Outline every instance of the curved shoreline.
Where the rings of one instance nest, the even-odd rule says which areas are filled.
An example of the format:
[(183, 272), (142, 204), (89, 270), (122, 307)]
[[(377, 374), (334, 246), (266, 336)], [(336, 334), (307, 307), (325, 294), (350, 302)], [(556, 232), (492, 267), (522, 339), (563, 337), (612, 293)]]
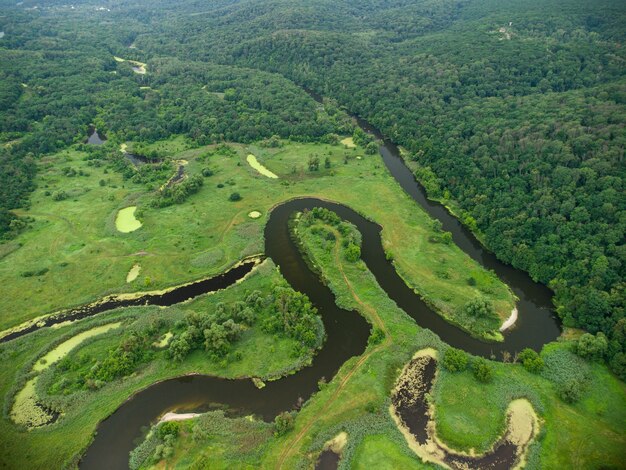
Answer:
[(518, 310), (516, 306), (512, 311), (510, 316), (504, 321), (499, 330), (501, 332), (502, 332), (514, 326), (517, 321), (518, 317)]
[(435, 405), (427, 398), (438, 374), (437, 361), (437, 351), (429, 348), (418, 351), (404, 368), (392, 393), (392, 403), (389, 408), (391, 416), (410, 447), (424, 462), (432, 462), (445, 468), (453, 469), (480, 468), (519, 468), (524, 465), (529, 446), (539, 432), (539, 419), (530, 402), (523, 398), (512, 400), (506, 409), (507, 427), (502, 436), (497, 439), (491, 449), (480, 454), (461, 452), (450, 448), (437, 437), (435, 421)]

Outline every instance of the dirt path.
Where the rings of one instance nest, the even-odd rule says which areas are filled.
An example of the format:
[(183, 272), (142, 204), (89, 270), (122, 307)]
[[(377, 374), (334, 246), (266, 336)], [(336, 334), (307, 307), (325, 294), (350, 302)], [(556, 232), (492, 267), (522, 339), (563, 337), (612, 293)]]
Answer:
[(373, 354), (389, 346), (392, 342), (385, 324), (379, 316), (374, 308), (362, 301), (352, 286), (345, 273), (340, 255), (340, 235), (337, 231), (333, 229), (337, 241), (335, 245), (334, 253), (335, 263), (338, 266), (344, 281), (352, 296), (364, 313), (367, 312), (373, 321), (374, 325), (382, 330), (385, 334), (385, 340), (379, 345), (362, 355), (341, 381), (339, 385), (330, 397), (324, 406), (300, 431), (288, 445), (286, 445), (282, 453), (276, 466), (277, 470), (283, 468), (284, 463), (291, 455), (302, 439), (321, 416), (325, 416), (329, 408), (333, 405), (352, 377), (365, 363)]

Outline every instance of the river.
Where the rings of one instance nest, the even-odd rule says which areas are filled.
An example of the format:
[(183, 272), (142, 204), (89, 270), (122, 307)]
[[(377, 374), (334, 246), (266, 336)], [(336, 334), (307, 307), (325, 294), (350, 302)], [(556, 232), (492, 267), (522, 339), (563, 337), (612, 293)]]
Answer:
[(315, 357), (312, 364), (295, 374), (269, 383), (262, 389), (257, 389), (249, 379), (231, 380), (199, 375), (172, 379), (157, 383), (137, 393), (99, 425), (95, 439), (81, 460), (80, 467), (86, 469), (122, 469), (128, 466), (128, 454), (142, 434), (142, 427), (154, 421), (167, 410), (198, 411), (225, 407), (231, 415), (254, 414), (271, 421), (281, 411), (292, 409), (308, 399), (317, 389), (320, 378), (330, 380), (346, 360), (365, 351), (370, 327), (357, 312), (343, 310), (336, 305), (333, 294), (308, 267), (289, 234), (288, 221), (294, 212), (321, 206), (334, 211), (358, 227), (363, 236), (362, 258), (387, 294), (421, 326), (437, 333), (446, 343), (474, 354), (499, 359), (504, 351), (515, 353), (526, 347), (538, 350), (545, 344), (556, 339), (560, 333), (559, 323), (551, 308), (551, 291), (544, 286), (532, 281), (528, 275), (501, 262), (480, 244), (470, 231), (466, 228), (440, 204), (427, 199), (424, 190), (404, 163), (397, 147), (366, 122), (359, 119), (359, 125), (383, 141), (380, 152), (388, 169), (404, 190), (428, 213), (442, 222), (443, 229), (452, 233), (453, 240), (462, 250), (486, 268), (492, 270), (509, 285), (520, 299), (518, 303), (519, 317), (514, 329), (506, 332), (502, 343), (487, 343), (473, 338), (432, 311), (402, 280), (391, 263), (386, 259), (380, 236), (382, 228), (343, 205), (312, 198), (295, 199), (282, 203), (273, 209), (265, 229), (265, 252), (280, 268), (282, 274), (293, 288), (308, 295), (322, 315), (327, 337), (325, 344)]

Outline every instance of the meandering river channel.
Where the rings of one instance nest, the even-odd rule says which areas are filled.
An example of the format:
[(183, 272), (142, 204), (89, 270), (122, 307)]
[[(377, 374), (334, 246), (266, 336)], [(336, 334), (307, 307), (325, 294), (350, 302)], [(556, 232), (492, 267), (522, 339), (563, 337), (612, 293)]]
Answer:
[[(544, 286), (532, 281), (528, 275), (501, 262), (491, 253), (483, 248), (473, 235), (440, 204), (428, 200), (422, 187), (418, 184), (400, 156), (399, 149), (363, 120), (358, 120), (360, 126), (383, 141), (380, 151), (387, 168), (405, 191), (428, 213), (442, 222), (443, 229), (452, 233), (453, 240), (462, 250), (486, 268), (491, 269), (510, 286), (518, 297), (519, 318), (514, 328), (504, 334), (505, 341), (501, 343), (486, 343), (476, 339), (445, 321), (428, 307), (402, 280), (391, 263), (386, 260), (380, 237), (382, 228), (346, 206), (313, 198), (294, 199), (280, 204), (271, 211), (265, 230), (265, 254), (279, 266), (282, 274), (293, 288), (306, 294), (320, 311), (328, 338), (311, 365), (293, 375), (268, 383), (264, 389), (257, 389), (250, 379), (231, 380), (199, 375), (172, 379), (157, 383), (137, 393), (100, 424), (94, 441), (82, 458), (80, 467), (86, 469), (128, 469), (128, 454), (142, 434), (142, 428), (169, 410), (194, 411), (225, 407), (234, 415), (254, 414), (268, 420), (306, 400), (318, 389), (318, 381), (323, 377), (329, 381), (346, 360), (365, 351), (370, 327), (357, 312), (343, 310), (336, 305), (334, 295), (308, 267), (289, 233), (288, 222), (293, 213), (315, 207), (326, 207), (357, 226), (363, 236), (362, 258), (387, 294), (422, 327), (431, 329), (447, 343), (476, 355), (500, 358), (503, 351), (515, 352), (527, 347), (538, 350), (545, 344), (556, 339), (560, 332), (559, 323), (551, 309), (551, 292)], [(169, 306), (182, 298), (170, 291), (167, 301), (150, 302)], [(250, 268), (237, 271), (243, 277)]]

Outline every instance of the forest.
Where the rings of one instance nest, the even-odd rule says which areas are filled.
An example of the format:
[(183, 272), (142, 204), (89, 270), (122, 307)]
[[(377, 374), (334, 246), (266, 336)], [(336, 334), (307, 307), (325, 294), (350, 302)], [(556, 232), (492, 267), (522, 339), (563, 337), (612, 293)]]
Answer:
[[(556, 307), (565, 324), (609, 336), (614, 369), (624, 374), (626, 359), (621, 320), (624, 315), (624, 167), (626, 83), (624, 79), (624, 7), (606, 0), (601, 6), (577, 0), (550, 0), (538, 12), (531, 1), (505, 3), (492, 10), (490, 1), (370, 2), (317, 2), (270, 1), (266, 2), (224, 1), (212, 10), (189, 14), (199, 5), (164, 1), (148, 14), (143, 2), (133, 3), (132, 14), (97, 37), (84, 27), (85, 13), (75, 13), (63, 21), (53, 14), (18, 12), (1, 42), (2, 70), (0, 133), (2, 137), (0, 227), (5, 238), (22, 228), (10, 210), (27, 204), (37, 157), (82, 139), (89, 123), (122, 140), (154, 141), (174, 134), (186, 134), (199, 144), (224, 141), (248, 142), (276, 135), (299, 140), (318, 140), (331, 133), (344, 133), (352, 129), (343, 114), (320, 110), (311, 99), (285, 77), (324, 96), (378, 126), (389, 139), (404, 146), (430, 196), (457, 206), (463, 219), (500, 258), (556, 290)], [(128, 65), (116, 63), (99, 44), (118, 54), (147, 61), (151, 74), (136, 76)], [(567, 4), (569, 14), (556, 14)], [(98, 14), (86, 21), (99, 22)]]
[[(385, 294), (366, 266), (360, 231), (330, 210), (317, 208), (299, 213), (301, 253), (336, 297), (337, 305), (358, 311), (371, 333), (359, 362), (378, 357), (372, 377), (348, 359), (342, 367), (355, 367), (349, 402), (379, 439), (390, 437), (389, 422), (378, 421), (396, 377), (416, 347), (440, 351), (441, 379), (432, 389), (442, 436), (457, 448), (486, 450), (503, 431), (506, 407), (513, 397), (525, 396), (547, 424), (529, 458), (531, 468), (568, 466), (578, 457), (565, 455), (566, 439), (555, 439), (555, 427), (565, 416), (581, 443), (596, 441), (580, 429), (607, 430), (609, 463), (614, 462), (624, 435), (615, 430), (623, 420), (623, 383), (626, 379), (626, 187), (626, 4), (612, 0), (139, 0), (0, 1), (0, 278), (7, 281), (5, 328), (110, 295), (172, 288), (222, 273), (244, 257), (261, 256), (272, 211), (288, 198), (312, 197), (341, 203), (381, 226), (382, 256), (430, 310), (474, 339), (501, 342), (516, 334), (499, 328), (527, 299), (474, 259), (394, 182), (379, 152), (381, 142), (398, 147), (405, 164), (431, 200), (443, 204), (495, 257), (549, 288), (558, 340), (497, 357), (459, 350), (404, 313)], [(140, 309), (112, 313), (133, 326), (129, 334), (112, 332), (86, 343), (90, 356), (74, 352), (42, 375), (38, 393), (76, 419), (78, 411), (69, 407), (73, 393), (85, 400), (88, 432), (137, 391), (178, 374), (202, 374), (255, 382), (293, 375), (321, 354), (328, 337), (315, 301), (289, 285), (268, 258), (260, 276), (218, 295), (171, 308), (175, 319), (150, 330), (140, 319)], [(339, 382), (322, 376), (307, 409), (277, 415), (273, 424), (244, 423), (215, 412), (194, 425), (155, 428), (145, 463), (186, 454), (192, 433), (203, 446), (230, 425), (247, 430), (274, 461), (296, 462), (285, 446), (295, 428), (312, 440), (293, 448), (309, 456), (319, 451), (347, 418), (329, 415), (330, 426), (309, 435), (303, 420), (325, 409), (320, 398), (338, 394), (351, 375)], [(35, 354), (70, 337), (62, 328), (35, 334), (32, 349), (24, 342), (0, 350), (9, 367), (3, 368), (6, 418), (14, 396), (34, 378)], [(81, 436), (80, 421), (61, 421), (81, 442), (63, 447), (56, 462), (77, 464), (90, 436)], [(351, 442), (345, 454), (370, 467), (381, 463)], [(130, 209), (139, 228), (125, 233), (116, 226), (122, 209)], [(468, 412), (452, 396), (453, 389), (473, 390)], [(483, 392), (497, 403), (497, 420), (477, 401)], [(61, 439), (53, 427), (50, 435), (33, 433), (33, 442)], [(8, 418), (0, 423), (3, 433), (23, 432)], [(361, 129), (358, 117), (380, 131), (381, 139)], [(90, 145), (86, 139), (96, 129), (104, 144)], [(253, 466), (261, 454), (257, 447), (243, 460)], [(464, 420), (467, 412), (478, 422), (475, 433)], [(27, 306), (23, 291), (43, 305)], [(349, 432), (367, 439), (352, 420)], [(1, 457), (21, 453), (18, 442)], [(581, 469), (601, 458), (588, 454)], [(113, 390), (102, 410), (95, 404)], [(609, 405), (599, 405), (605, 388)], [(598, 429), (586, 426), (598, 415)], [(73, 325), (67, 331), (82, 333), (82, 326)], [(221, 444), (236, 454), (236, 444)], [(225, 443), (235, 430), (220, 436)]]

